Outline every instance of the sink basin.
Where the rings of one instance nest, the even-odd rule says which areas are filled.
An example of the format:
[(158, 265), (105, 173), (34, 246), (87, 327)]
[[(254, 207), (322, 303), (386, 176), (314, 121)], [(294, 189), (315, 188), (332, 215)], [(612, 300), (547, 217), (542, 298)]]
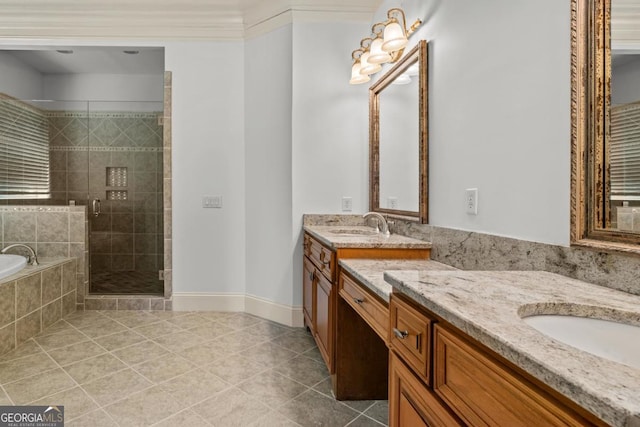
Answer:
[(523, 321), (540, 332), (556, 340), (600, 357), (640, 369), (640, 326), (637, 326), (600, 319), (565, 315), (534, 315), (528, 317), (524, 317)]
[(347, 236), (373, 236), (379, 233), (372, 229), (371, 230), (363, 229), (337, 229), (328, 231), (333, 234)]

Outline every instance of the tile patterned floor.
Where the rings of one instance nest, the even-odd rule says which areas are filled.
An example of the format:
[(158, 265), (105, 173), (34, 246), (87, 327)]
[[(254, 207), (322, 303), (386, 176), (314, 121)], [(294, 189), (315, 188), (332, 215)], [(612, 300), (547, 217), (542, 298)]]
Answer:
[(92, 273), (90, 288), (91, 293), (100, 294), (141, 294), (162, 295), (164, 291), (164, 283), (158, 279), (158, 270), (154, 271), (138, 271), (96, 272)]
[(379, 427), (388, 423), (387, 401), (361, 401), (339, 402), (332, 397), (329, 375), (311, 336), (303, 328), (290, 328), (242, 313), (201, 312), (90, 311), (71, 315), (24, 344), (11, 353), (0, 356), (0, 404), (65, 405), (65, 425), (69, 427), (134, 426), (238, 426), (269, 427), (322, 426)]

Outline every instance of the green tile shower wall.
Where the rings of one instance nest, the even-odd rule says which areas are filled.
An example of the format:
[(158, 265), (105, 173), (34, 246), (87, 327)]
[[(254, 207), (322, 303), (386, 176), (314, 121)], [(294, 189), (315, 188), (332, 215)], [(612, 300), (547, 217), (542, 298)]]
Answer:
[[(88, 187), (91, 199), (98, 198), (102, 203), (102, 214), (91, 221), (91, 259), (93, 272), (134, 270), (141, 271), (158, 270), (163, 268), (164, 241), (163, 234), (163, 129), (158, 120), (160, 113), (98, 112), (87, 114), (75, 112), (50, 112), (51, 161), (53, 204), (67, 204), (69, 199), (84, 204)], [(128, 187), (107, 187), (106, 167), (127, 167)], [(128, 201), (106, 201), (108, 189), (127, 190)]]
[(36, 335), (66, 316), (76, 311), (77, 287), (77, 263), (75, 259), (67, 259), (36, 268), (30, 267), (17, 274), (0, 281), (0, 355), (12, 350), (28, 339)]

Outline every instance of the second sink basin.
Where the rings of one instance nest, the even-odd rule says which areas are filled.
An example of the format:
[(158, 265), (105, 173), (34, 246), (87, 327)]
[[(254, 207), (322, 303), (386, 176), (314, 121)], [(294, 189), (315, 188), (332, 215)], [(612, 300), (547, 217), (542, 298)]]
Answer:
[(540, 332), (556, 340), (592, 354), (629, 366), (640, 369), (640, 326), (637, 326), (600, 319), (565, 315), (535, 315), (527, 317), (523, 317), (523, 321)]

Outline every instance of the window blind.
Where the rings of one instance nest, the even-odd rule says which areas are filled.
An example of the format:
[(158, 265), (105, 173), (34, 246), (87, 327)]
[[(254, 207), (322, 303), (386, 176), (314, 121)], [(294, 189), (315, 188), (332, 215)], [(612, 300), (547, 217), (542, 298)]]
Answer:
[(610, 193), (611, 200), (640, 200), (640, 102), (613, 107), (611, 111), (610, 144), (609, 150), (610, 162)]
[(0, 94), (0, 199), (34, 199), (50, 197), (50, 180), (48, 120), (44, 113), (38, 109), (21, 101)]

